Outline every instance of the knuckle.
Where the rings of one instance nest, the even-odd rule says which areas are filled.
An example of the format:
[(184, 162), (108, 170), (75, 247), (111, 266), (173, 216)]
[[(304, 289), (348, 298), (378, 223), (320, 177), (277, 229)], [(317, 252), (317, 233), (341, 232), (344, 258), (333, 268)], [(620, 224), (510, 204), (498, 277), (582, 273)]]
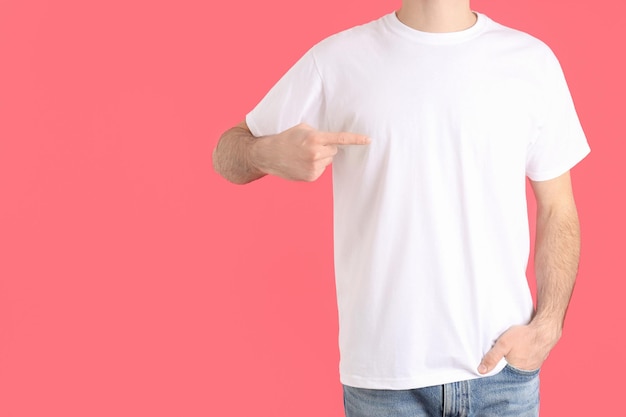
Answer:
[(501, 351), (506, 352), (510, 350), (510, 343), (507, 338), (503, 338), (498, 341), (498, 345)]
[(313, 131), (309, 131), (304, 134), (303, 139), (303, 144), (308, 147), (311, 147), (317, 144), (319, 140)]
[(314, 181), (318, 179), (321, 176), (325, 169), (325, 166), (321, 164), (314, 164), (316, 165), (312, 166), (308, 173), (308, 181)]
[(309, 171), (305, 177), (305, 181), (310, 182), (312, 182), (316, 180), (319, 176), (315, 171)]
[(305, 123), (300, 123), (295, 126), (294, 125), (294, 129), (300, 130), (307, 131), (311, 130), (309, 126)]
[(310, 169), (314, 166), (315, 162), (318, 158), (318, 156), (319, 152), (315, 150), (311, 149), (307, 149), (307, 150), (303, 156), (303, 159), (306, 164), (308, 169)]
[(310, 163), (312, 164), (307, 164), (307, 166), (305, 172), (305, 178), (307, 181), (311, 181), (314, 176), (316, 171), (316, 167), (314, 163)]

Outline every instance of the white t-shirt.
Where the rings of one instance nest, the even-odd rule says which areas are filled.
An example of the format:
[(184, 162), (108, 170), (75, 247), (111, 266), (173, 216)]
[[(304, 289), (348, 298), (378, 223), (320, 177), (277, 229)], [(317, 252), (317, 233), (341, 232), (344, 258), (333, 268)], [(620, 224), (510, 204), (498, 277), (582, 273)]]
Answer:
[[(340, 369), (341, 383), (351, 386), (380, 389), (408, 389), (478, 378), (477, 366), (494, 341), (511, 326), (529, 322), (534, 307), (525, 274), (529, 252), (529, 233), (525, 187), (525, 176), (538, 181), (555, 178), (571, 168), (590, 152), (560, 66), (552, 51), (535, 37), (500, 25), (481, 13), (472, 28), (452, 33), (423, 33), (406, 26), (392, 13), (374, 21), (333, 35), (311, 48), (245, 118), (254, 136), (276, 134), (304, 121), (319, 130), (356, 132), (370, 136), (371, 145), (342, 147), (333, 162), (335, 265), (339, 319)], [(503, 360), (491, 374), (499, 372), (505, 364)]]

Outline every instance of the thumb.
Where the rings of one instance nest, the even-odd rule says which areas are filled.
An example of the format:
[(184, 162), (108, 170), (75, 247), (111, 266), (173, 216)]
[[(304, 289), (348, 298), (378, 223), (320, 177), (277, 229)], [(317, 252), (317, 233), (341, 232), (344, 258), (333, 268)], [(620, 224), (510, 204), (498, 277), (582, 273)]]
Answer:
[(493, 346), (484, 356), (478, 368), (478, 372), (481, 374), (486, 374), (494, 369), (499, 362), (503, 359), (508, 352), (502, 339), (503, 338), (499, 338)]

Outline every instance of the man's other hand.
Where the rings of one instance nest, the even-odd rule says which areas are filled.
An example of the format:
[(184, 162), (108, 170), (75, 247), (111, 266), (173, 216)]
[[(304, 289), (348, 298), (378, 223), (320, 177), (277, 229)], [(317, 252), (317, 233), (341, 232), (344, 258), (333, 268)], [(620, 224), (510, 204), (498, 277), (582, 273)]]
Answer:
[(506, 358), (507, 363), (518, 369), (532, 371), (540, 368), (547, 357), (551, 350), (556, 344), (559, 338), (558, 332), (552, 331), (550, 326), (531, 323), (526, 325), (513, 326), (501, 335), (490, 350), (485, 354), (478, 368), (479, 373), (483, 374), (487, 374), (495, 368), (502, 358)]

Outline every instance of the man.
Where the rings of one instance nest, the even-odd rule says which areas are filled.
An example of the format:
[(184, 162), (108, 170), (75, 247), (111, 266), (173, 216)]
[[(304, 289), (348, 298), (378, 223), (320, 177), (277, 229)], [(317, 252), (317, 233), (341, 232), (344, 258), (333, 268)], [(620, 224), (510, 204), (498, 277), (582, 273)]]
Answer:
[[(232, 182), (243, 184), (269, 174), (292, 180), (314, 181), (333, 162), (336, 284), (339, 310), (341, 373), (347, 417), (416, 416), (538, 416), (539, 369), (560, 337), (577, 270), (579, 254), (579, 225), (568, 171), (590, 152), (558, 61), (547, 46), (531, 36), (503, 26), (470, 8), (469, 0), (404, 0), (400, 11), (330, 37), (310, 49), (272, 89), (240, 125), (224, 133), (214, 152), (214, 169)], [(525, 273), (530, 248), (525, 188), (528, 176), (537, 201), (536, 251), (537, 304), (534, 308)]]

